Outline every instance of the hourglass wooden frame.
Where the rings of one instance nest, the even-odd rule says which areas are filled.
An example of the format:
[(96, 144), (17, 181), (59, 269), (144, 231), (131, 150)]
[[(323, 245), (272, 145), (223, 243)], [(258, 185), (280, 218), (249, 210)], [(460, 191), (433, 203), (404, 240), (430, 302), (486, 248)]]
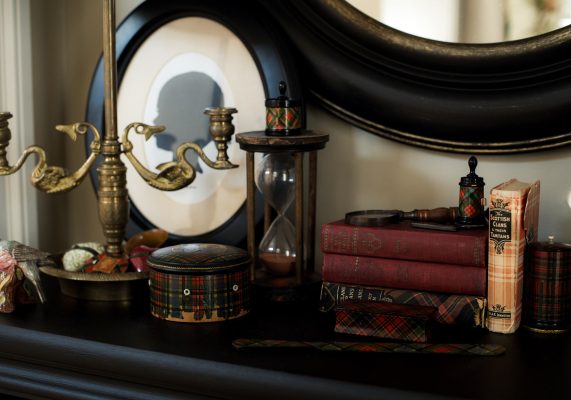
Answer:
[[(329, 134), (303, 130), (299, 135), (291, 136), (267, 136), (264, 131), (259, 131), (240, 133), (235, 136), (237, 142), (243, 150), (247, 151), (246, 163), (247, 177), (247, 235), (248, 251), (252, 260), (251, 271), (251, 278), (254, 283), (260, 283), (261, 278), (256, 276), (256, 271), (259, 264), (259, 256), (256, 241), (255, 216), (255, 197), (256, 191), (254, 167), (255, 153), (275, 153), (290, 152), (294, 158), (295, 168), (294, 226), (295, 226), (296, 256), (295, 274), (288, 283), (290, 287), (298, 287), (304, 284), (315, 271), (315, 241), (316, 219), (317, 151), (323, 149), (329, 139)], [(268, 202), (264, 200), (264, 235), (272, 222), (271, 207)], [(307, 205), (305, 208), (304, 175), (304, 157), (308, 153), (308, 172)], [(307, 224), (305, 218), (307, 212)]]

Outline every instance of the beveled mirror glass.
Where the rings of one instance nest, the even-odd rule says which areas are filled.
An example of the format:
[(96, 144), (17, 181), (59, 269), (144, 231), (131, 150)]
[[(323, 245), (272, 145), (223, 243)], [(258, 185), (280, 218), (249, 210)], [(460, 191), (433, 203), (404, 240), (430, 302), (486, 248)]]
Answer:
[(410, 34), (434, 40), (462, 43), (488, 43), (522, 39), (539, 35), (569, 25), (571, 21), (571, 0), (346, 0), (349, 4), (370, 17), (386, 25)]

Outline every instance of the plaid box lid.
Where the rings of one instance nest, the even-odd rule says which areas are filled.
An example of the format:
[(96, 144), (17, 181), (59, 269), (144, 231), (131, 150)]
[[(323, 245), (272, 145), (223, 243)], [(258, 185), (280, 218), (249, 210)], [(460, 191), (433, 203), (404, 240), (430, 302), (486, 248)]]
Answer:
[(251, 259), (245, 250), (229, 245), (205, 243), (192, 243), (190, 244), (183, 244), (162, 248), (153, 252), (147, 261), (149, 267), (158, 271), (180, 273), (199, 274), (214, 274), (247, 269)]

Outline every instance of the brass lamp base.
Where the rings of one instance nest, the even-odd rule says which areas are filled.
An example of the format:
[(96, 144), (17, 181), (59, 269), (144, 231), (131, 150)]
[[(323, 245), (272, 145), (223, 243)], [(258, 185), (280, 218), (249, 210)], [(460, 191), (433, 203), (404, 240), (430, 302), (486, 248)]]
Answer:
[(126, 301), (131, 299), (148, 297), (148, 272), (132, 272), (108, 274), (102, 273), (70, 272), (61, 268), (45, 266), (40, 268), (41, 272), (47, 275), (58, 279), (61, 291), (65, 295), (83, 300), (98, 301)]

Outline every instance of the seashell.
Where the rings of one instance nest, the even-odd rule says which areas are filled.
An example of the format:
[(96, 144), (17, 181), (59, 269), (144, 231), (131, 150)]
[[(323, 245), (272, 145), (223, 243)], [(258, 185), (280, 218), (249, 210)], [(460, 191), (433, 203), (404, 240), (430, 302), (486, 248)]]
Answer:
[(82, 270), (87, 260), (91, 258), (97, 257), (98, 254), (104, 252), (105, 248), (103, 244), (95, 242), (86, 242), (82, 243), (74, 244), (71, 249), (64, 253), (62, 260), (63, 266), (66, 271), (76, 272)]

